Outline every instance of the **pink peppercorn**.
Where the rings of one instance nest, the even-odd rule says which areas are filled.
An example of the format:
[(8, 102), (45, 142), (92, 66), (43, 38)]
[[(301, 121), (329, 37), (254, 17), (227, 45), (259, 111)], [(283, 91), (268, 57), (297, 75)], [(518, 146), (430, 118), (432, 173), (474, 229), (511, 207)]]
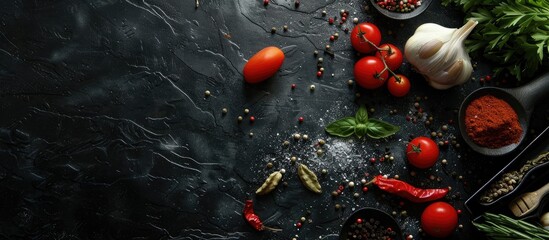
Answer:
[(254, 116), (250, 116), (249, 121), (253, 123), (255, 121), (255, 117)]
[(301, 123), (305, 120), (304, 119), (303, 117), (299, 117), (298, 119), (299, 123)]
[(302, 223), (301, 222), (297, 222), (296, 225), (297, 228), (301, 228), (302, 227)]
[(317, 77), (321, 77), (322, 75), (322, 71), (319, 71), (316, 73)]
[(363, 193), (364, 192), (367, 192), (368, 190), (368, 186), (367, 188), (366, 186), (362, 188)]
[(333, 36), (330, 36), (329, 40), (330, 38), (330, 41), (334, 42), (333, 41), (335, 40), (335, 36), (331, 35)]
[(328, 21), (329, 24), (333, 24), (334, 23), (334, 19), (333, 18), (329, 18)]
[(264, 6), (267, 6), (269, 4), (269, 0), (264, 0), (263, 2)]
[(361, 224), (363, 221), (363, 219), (359, 218), (357, 218), (356, 221), (356, 223)]
[(292, 84), (291, 87), (293, 89), (297, 88), (296, 87), (296, 84)]

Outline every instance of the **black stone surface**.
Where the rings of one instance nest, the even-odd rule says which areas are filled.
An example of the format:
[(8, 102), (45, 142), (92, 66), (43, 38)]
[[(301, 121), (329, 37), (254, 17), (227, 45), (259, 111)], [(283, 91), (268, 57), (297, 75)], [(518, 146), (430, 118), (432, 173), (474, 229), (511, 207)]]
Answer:
[[(464, 17), (459, 11), (433, 3), (425, 13), (411, 20), (399, 21), (386, 19), (372, 10), (365, 11), (368, 1), (302, 1), (297, 10), (292, 0), (273, 0), (266, 8), (260, 0), (201, 0), (197, 9), (194, 0), (91, 0), (83, 1), (54, 0), (32, 1), (19, 0), (3, 2), (0, 14), (0, 237), (7, 239), (290, 239), (336, 239), (344, 219), (360, 207), (374, 207), (395, 215), (405, 234), (412, 234), (415, 239), (427, 238), (418, 230), (421, 212), (427, 204), (415, 204), (384, 193), (374, 187), (364, 194), (359, 187), (344, 190), (341, 196), (334, 198), (329, 194), (346, 181), (360, 182), (366, 175), (389, 174), (423, 187), (453, 187), (448, 201), (463, 212), (458, 221), (464, 226), (452, 235), (452, 239), (470, 239), (477, 236), (463, 207), (465, 199), (504, 165), (512, 156), (491, 159), (472, 153), (460, 140), (455, 111), (466, 94), (482, 85), (476, 80), (443, 92), (432, 89), (406, 63), (399, 71), (409, 76), (413, 84), (410, 95), (400, 99), (391, 97), (385, 88), (369, 91), (347, 85), (357, 58), (343, 29), (353, 27), (352, 18), (377, 23), (383, 35), (383, 40), (403, 48), (405, 41), (421, 23), (433, 22), (449, 27), (460, 27)], [(369, 115), (401, 126), (402, 131), (385, 140), (332, 138), (322, 130), (331, 121), (353, 114), (361, 103), (375, 110)], [(438, 163), (429, 170), (415, 170), (406, 163), (404, 149), (409, 136), (428, 135), (454, 120), (438, 141), (456, 138), (461, 147), (453, 145), (442, 148), (441, 159), (447, 159), (448, 165)], [(269, 45), (282, 47), (287, 56), (281, 70), (272, 79), (257, 85), (244, 84), (242, 67), (254, 53)], [(316, 195), (302, 186), (289, 159), (292, 155), (319, 175), (323, 193)], [(257, 214), (270, 226), (283, 229), (281, 233), (256, 232), (245, 222), (241, 213), (245, 199), (254, 199)], [(285, 169), (283, 184), (266, 197), (256, 197), (254, 193), (268, 174), (277, 169)], [(547, 125), (548, 109), (542, 105), (535, 111), (529, 139)], [(338, 16), (341, 8), (349, 11), (349, 20), (342, 26), (328, 24), (327, 18)], [(317, 78), (314, 50), (319, 50), (324, 59), (325, 76)], [(473, 76), (477, 79), (490, 73), (490, 65), (480, 60)], [(394, 155), (395, 161), (370, 163), (369, 158), (382, 156), (386, 148)], [(424, 113), (414, 124), (416, 96)], [(323, 55), (325, 44), (332, 44), (335, 56)], [(309, 140), (293, 141), (294, 133), (309, 135)], [(308, 218), (301, 228), (294, 226), (303, 215)], [(329, 36), (337, 32), (340, 37), (333, 43), (329, 43)], [(326, 146), (318, 146), (317, 139), (326, 139)], [(435, 118), (429, 126), (424, 123), (429, 116)], [(502, 80), (493, 80), (486, 85), (498, 85)], [(246, 120), (250, 116), (257, 118), (253, 125)], [(287, 149), (281, 145), (286, 140), (291, 142)], [(239, 124), (236, 119), (239, 115), (246, 119)], [(315, 91), (308, 90), (311, 83), (317, 87)], [(300, 125), (296, 119), (302, 116), (305, 120)], [(207, 89), (213, 94), (209, 97), (203, 95)], [(320, 148), (325, 152), (319, 156), (315, 152)], [(336, 203), (345, 207), (336, 211)], [(329, 173), (320, 175), (322, 168)], [(270, 161), (272, 169), (265, 168)]]

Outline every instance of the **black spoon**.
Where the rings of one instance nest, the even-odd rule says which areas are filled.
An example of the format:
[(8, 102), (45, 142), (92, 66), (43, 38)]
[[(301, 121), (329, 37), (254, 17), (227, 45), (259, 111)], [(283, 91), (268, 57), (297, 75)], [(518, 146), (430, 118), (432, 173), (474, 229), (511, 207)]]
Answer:
[[(528, 84), (518, 88), (508, 89), (493, 87), (484, 87), (476, 90), (467, 96), (461, 105), (459, 112), (459, 126), (461, 134), (464, 140), (471, 148), (477, 152), (487, 156), (501, 156), (509, 153), (516, 149), (523, 140), (527, 131), (531, 114), (537, 101), (547, 94), (549, 93), (549, 72), (542, 75)], [(467, 107), (473, 100), (486, 95), (491, 95), (507, 102), (516, 112), (521, 126), (523, 130), (520, 139), (517, 143), (512, 144), (499, 148), (492, 149), (480, 146), (470, 139), (466, 131), (465, 122), (465, 112)]]
[(390, 228), (394, 231), (394, 236), (391, 237), (391, 239), (402, 240), (402, 232), (400, 227), (394, 218), (388, 214), (380, 210), (373, 208), (363, 208), (358, 210), (349, 216), (345, 222), (340, 232), (339, 236), (339, 240), (343, 240), (352, 239), (348, 235), (349, 232), (359, 229), (352, 229), (351, 225), (356, 222), (360, 218), (365, 222), (370, 220), (368, 219), (374, 219), (375, 221), (379, 221), (379, 225), (383, 226), (385, 229)]

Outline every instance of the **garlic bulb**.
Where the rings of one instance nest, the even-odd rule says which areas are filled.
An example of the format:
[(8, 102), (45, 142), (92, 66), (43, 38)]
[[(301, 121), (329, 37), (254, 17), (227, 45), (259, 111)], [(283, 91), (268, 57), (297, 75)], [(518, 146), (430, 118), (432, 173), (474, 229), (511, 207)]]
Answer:
[(549, 230), (549, 212), (546, 212), (546, 213), (542, 215), (541, 220), (540, 218), (542, 226), (547, 230)]
[(471, 32), (478, 23), (477, 21), (469, 20), (465, 25), (460, 28), (448, 28), (432, 23), (427, 23), (422, 25), (417, 28), (413, 36), (408, 39), (405, 46), (405, 55), (407, 59), (416, 69), (420, 73), (424, 76), (431, 86), (437, 89), (445, 89), (465, 83), (470, 77), (473, 70), (470, 59), (463, 45), (463, 41)]

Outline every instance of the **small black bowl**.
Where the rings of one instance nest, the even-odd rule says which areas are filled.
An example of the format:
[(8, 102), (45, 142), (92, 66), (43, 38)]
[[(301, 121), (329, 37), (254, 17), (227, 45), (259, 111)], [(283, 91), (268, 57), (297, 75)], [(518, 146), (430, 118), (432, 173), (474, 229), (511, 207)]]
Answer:
[(380, 225), (386, 228), (391, 228), (395, 232), (395, 236), (391, 239), (402, 240), (402, 231), (395, 219), (388, 214), (380, 210), (373, 208), (363, 208), (358, 210), (349, 216), (343, 225), (339, 235), (339, 240), (347, 240), (347, 234), (350, 230), (353, 223), (359, 218), (364, 219), (364, 221), (369, 221), (369, 219), (374, 219), (375, 221), (379, 221)]
[(391, 19), (402, 20), (410, 19), (417, 16), (426, 10), (430, 4), (431, 4), (432, 0), (422, 0), (421, 4), (422, 5), (410, 12), (404, 13), (394, 12), (380, 7), (376, 2), (376, 0), (370, 0), (370, 1), (374, 7), (378, 11), (385, 16), (391, 18)]

